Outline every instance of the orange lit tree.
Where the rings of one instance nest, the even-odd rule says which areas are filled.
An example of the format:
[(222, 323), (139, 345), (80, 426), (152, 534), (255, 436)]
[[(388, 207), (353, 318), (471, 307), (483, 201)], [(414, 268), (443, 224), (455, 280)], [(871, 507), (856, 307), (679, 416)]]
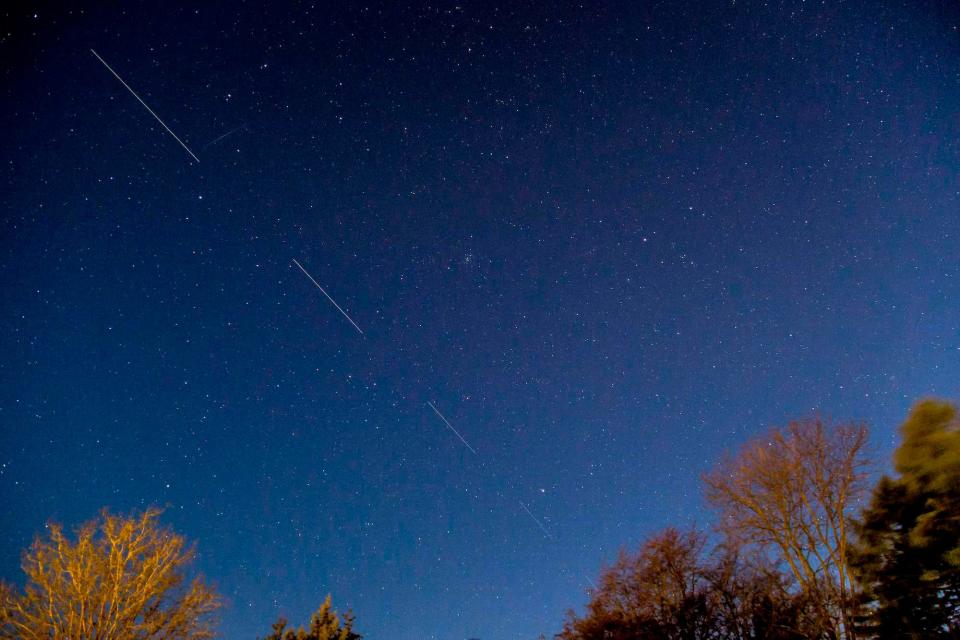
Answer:
[(819, 608), (821, 623), (829, 629), (828, 637), (849, 639), (855, 637), (854, 622), (858, 597), (850, 560), (850, 519), (864, 494), (866, 425), (856, 423), (832, 425), (817, 419), (797, 421), (751, 441), (739, 453), (705, 477), (708, 499), (720, 514), (719, 527), (728, 539), (759, 547), (773, 554), (788, 566), (805, 596)]
[(104, 510), (100, 517), (78, 527), (74, 541), (64, 534), (61, 524), (50, 524), (48, 538), (38, 536), (23, 556), (22, 566), (27, 578), (25, 587), (21, 592), (4, 583), (0, 589), (0, 639), (37, 640), (201, 640), (214, 637), (212, 614), (222, 605), (220, 599), (201, 578), (187, 582), (185, 571), (194, 553), (181, 536), (159, 525), (160, 510), (149, 509), (141, 514), (129, 517), (114, 516)]

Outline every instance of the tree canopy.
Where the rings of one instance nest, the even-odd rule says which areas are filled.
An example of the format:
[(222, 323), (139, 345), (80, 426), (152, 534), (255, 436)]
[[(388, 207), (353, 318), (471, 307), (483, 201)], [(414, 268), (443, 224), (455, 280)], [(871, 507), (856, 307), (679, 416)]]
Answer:
[(287, 628), (288, 621), (282, 618), (272, 625), (272, 632), (262, 640), (361, 640), (362, 636), (353, 631), (354, 617), (350, 611), (342, 615), (332, 608), (332, 599), (329, 593), (319, 608), (312, 616), (308, 628)]
[(752, 440), (734, 457), (727, 460), (705, 477), (708, 501), (719, 511), (719, 528), (727, 538), (740, 544), (751, 544), (775, 555), (786, 563), (803, 592), (817, 606), (822, 624), (836, 637), (850, 637), (854, 623), (856, 584), (849, 561), (849, 519), (864, 490), (866, 426), (858, 423), (832, 424), (814, 418), (794, 422)]
[(869, 507), (864, 512), (857, 526), (858, 541), (852, 558), (866, 594), (865, 629), (879, 637), (931, 638), (955, 638), (960, 636), (960, 424), (956, 405), (927, 399), (915, 405), (901, 428), (902, 441), (894, 456), (895, 477), (883, 476), (874, 489)]
[(199, 576), (188, 582), (186, 570), (194, 554), (184, 538), (159, 525), (160, 510), (149, 509), (140, 514), (128, 517), (116, 516), (104, 510), (100, 517), (79, 526), (74, 541), (64, 533), (61, 524), (49, 523), (47, 539), (38, 536), (23, 556), (22, 567), (28, 579), (22, 593), (7, 584), (0, 589), (0, 638), (24, 640), (205, 640), (214, 637), (213, 613), (221, 606), (221, 600)]

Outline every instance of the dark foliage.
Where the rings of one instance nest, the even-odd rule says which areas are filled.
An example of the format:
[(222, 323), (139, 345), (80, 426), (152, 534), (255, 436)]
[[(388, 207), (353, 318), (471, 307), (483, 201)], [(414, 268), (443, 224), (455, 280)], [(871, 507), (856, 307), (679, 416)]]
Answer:
[(875, 487), (870, 504), (857, 526), (858, 539), (852, 562), (866, 593), (860, 624), (864, 635), (882, 638), (960, 638), (960, 426), (955, 405), (935, 401), (924, 401), (916, 405), (901, 429), (903, 440), (895, 455), (896, 478), (883, 477)]
[(681, 532), (671, 528), (647, 540), (636, 555), (622, 553), (616, 563), (603, 571), (599, 587), (587, 607), (587, 613), (582, 619), (570, 613), (558, 640), (787, 640), (820, 636), (808, 624), (809, 603), (795, 593), (790, 576), (778, 570), (766, 559), (757, 557), (746, 560), (735, 550), (721, 548), (709, 557), (704, 555), (705, 535), (696, 531)]
[(362, 636), (353, 631), (354, 617), (349, 611), (341, 616), (332, 607), (330, 594), (312, 616), (308, 629), (288, 629), (286, 620), (282, 618), (272, 625), (272, 633), (262, 640), (361, 640)]

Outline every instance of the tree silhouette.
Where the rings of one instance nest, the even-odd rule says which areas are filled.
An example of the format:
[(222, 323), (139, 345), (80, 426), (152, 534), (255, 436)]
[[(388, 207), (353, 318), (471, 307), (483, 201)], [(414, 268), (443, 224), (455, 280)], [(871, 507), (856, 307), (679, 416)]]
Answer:
[(282, 618), (272, 625), (272, 633), (263, 640), (361, 640), (362, 636), (353, 631), (354, 617), (349, 610), (342, 617), (332, 608), (331, 597), (329, 593), (319, 608), (312, 616), (308, 629), (287, 629), (288, 622)]
[(791, 579), (759, 554), (746, 560), (737, 549), (723, 546), (708, 555), (703, 552), (708, 538), (700, 531), (669, 528), (645, 540), (636, 554), (622, 552), (614, 564), (604, 569), (583, 617), (569, 613), (558, 640), (777, 640), (796, 640), (818, 636), (815, 628), (804, 622), (810, 604), (791, 592)]
[(885, 476), (875, 486), (870, 504), (857, 526), (858, 540), (853, 557), (854, 566), (867, 593), (866, 629), (877, 637), (928, 638), (960, 638), (960, 421), (956, 407), (950, 403), (928, 400), (916, 404), (901, 428), (902, 442), (894, 456), (896, 479)]

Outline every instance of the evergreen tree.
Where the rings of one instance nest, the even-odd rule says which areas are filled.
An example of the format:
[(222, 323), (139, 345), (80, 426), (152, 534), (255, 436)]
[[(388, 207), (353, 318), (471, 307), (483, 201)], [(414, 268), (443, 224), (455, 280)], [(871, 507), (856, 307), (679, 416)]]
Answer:
[(272, 633), (263, 640), (361, 640), (362, 636), (353, 631), (354, 615), (348, 610), (342, 617), (332, 608), (331, 597), (329, 593), (325, 600), (311, 618), (308, 631), (301, 628), (295, 629), (287, 629), (287, 621), (282, 618), (272, 625)]
[(853, 563), (866, 594), (864, 629), (881, 638), (960, 638), (960, 424), (956, 405), (928, 399), (915, 405), (901, 429), (902, 441), (894, 456), (897, 478), (883, 477), (874, 488), (871, 502), (857, 526), (858, 538)]

